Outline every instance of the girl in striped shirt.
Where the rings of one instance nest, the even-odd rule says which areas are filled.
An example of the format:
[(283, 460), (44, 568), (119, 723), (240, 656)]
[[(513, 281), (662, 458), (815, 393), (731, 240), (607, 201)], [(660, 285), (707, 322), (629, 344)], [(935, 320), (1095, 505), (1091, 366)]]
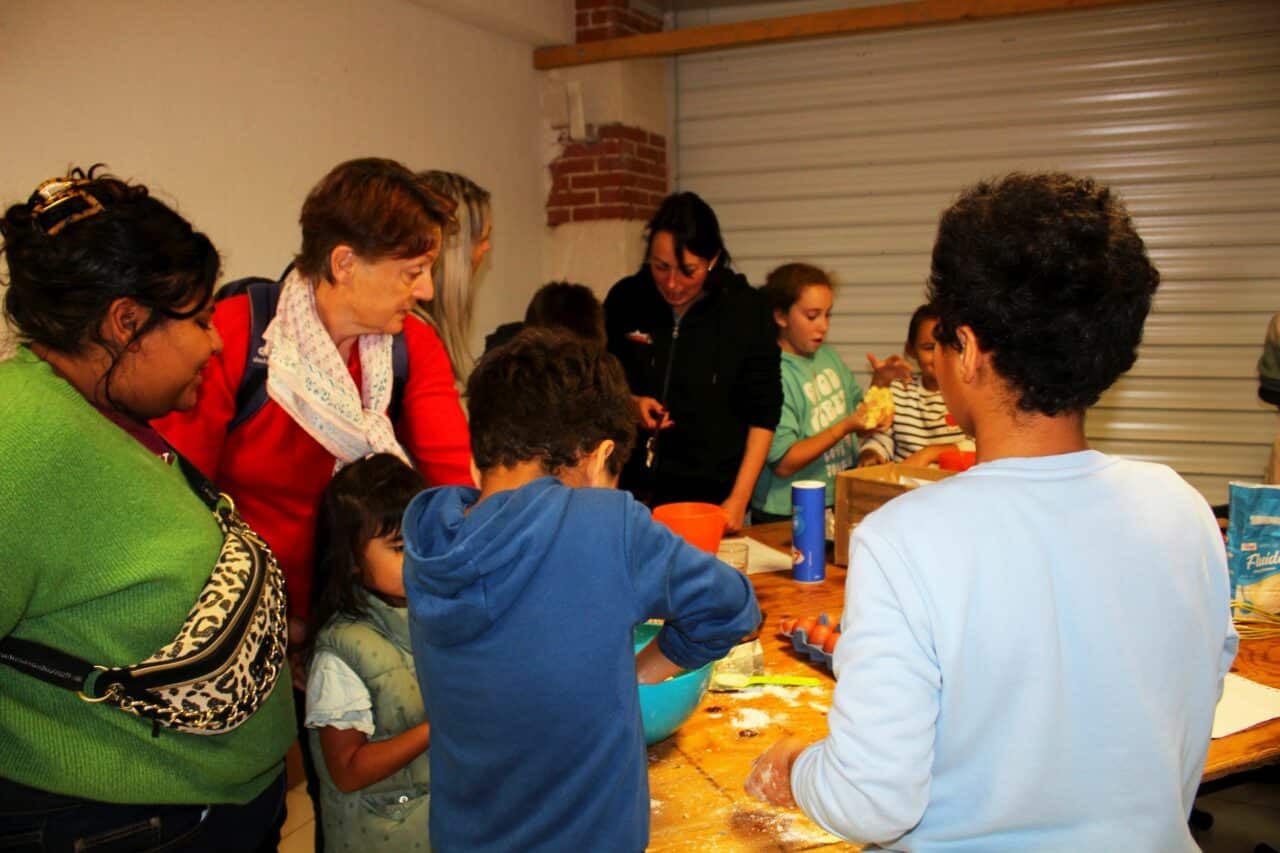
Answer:
[(895, 379), (891, 385), (894, 403), (893, 423), (889, 429), (864, 437), (858, 458), (858, 467), (894, 462), (925, 466), (934, 463), (944, 451), (955, 449), (967, 438), (959, 428), (947, 421), (947, 407), (942, 397), (934, 370), (934, 353), (937, 345), (932, 335), (938, 314), (928, 305), (921, 305), (910, 319), (905, 355), (919, 365), (919, 373), (910, 383)]

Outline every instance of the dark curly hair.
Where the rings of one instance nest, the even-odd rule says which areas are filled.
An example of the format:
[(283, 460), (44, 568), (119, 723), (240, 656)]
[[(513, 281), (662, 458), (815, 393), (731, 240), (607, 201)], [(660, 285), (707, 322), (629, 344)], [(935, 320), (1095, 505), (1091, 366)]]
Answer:
[(467, 381), (472, 451), (475, 463), (480, 470), (537, 460), (549, 475), (578, 464), (582, 457), (608, 438), (617, 444), (607, 463), (609, 472), (618, 475), (630, 453), (636, 430), (636, 413), (620, 362), (598, 345), (559, 330), (533, 327), (524, 329), (510, 341), (484, 355)]
[(331, 280), (330, 255), (338, 245), (348, 245), (365, 261), (378, 261), (390, 258), (410, 258), (425, 254), (433, 247), (433, 230), (438, 225), (446, 235), (457, 226), (454, 214), (456, 202), (437, 193), (399, 162), (380, 158), (362, 158), (344, 162), (333, 168), (310, 192), (301, 211), (302, 246), (293, 263), (303, 275), (314, 281)]
[(427, 486), (421, 475), (395, 455), (379, 452), (345, 466), (335, 474), (322, 495), (316, 525), (316, 557), (310, 609), (308, 639), (303, 651), (304, 660), (309, 659), (314, 639), (319, 631), (334, 615), (341, 614), (357, 617), (363, 613), (359, 564), (368, 543), (374, 539), (400, 532), (404, 512), (410, 501)]
[(129, 298), (152, 310), (150, 317), (134, 334), (135, 341), (165, 318), (188, 319), (203, 310), (213, 289), (221, 261), (210, 240), (175, 211), (149, 195), (147, 187), (98, 173), (100, 163), (87, 170), (72, 168), (64, 179), (74, 188), (63, 196), (87, 195), (102, 209), (58, 223), (39, 213), (42, 199), (37, 192), (26, 202), (9, 206), (0, 224), (9, 271), (5, 310), (21, 337), (63, 354), (80, 354), (92, 342), (107, 347), (99, 331), (110, 304), (120, 298)]
[(933, 255), (927, 295), (939, 315), (933, 336), (942, 345), (958, 348), (957, 328), (971, 326), (981, 348), (992, 353), (994, 367), (1016, 392), (1018, 409), (1050, 415), (1084, 411), (1133, 364), (1159, 276), (1121, 201), (1106, 187), (1068, 174), (1014, 174), (967, 189), (941, 217)]

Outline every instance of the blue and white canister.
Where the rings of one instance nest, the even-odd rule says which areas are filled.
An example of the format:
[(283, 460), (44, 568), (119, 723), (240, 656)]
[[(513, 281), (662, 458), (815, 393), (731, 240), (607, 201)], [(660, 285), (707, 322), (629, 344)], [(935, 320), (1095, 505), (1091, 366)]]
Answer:
[(792, 539), (793, 579), (800, 582), (819, 582), (825, 579), (825, 509), (826, 483), (815, 480), (802, 480), (792, 483), (792, 507), (793, 535)]

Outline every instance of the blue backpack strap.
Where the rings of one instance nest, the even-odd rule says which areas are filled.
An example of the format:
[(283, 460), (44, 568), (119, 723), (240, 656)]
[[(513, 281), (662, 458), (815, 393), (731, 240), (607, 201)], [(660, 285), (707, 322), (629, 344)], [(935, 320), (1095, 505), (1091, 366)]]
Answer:
[(218, 292), (218, 299), (245, 293), (250, 299), (250, 328), (245, 366), (236, 392), (235, 403), (235, 413), (227, 428), (228, 433), (241, 425), (259, 411), (267, 402), (267, 361), (264, 351), (264, 334), (275, 313), (282, 286), (282, 282), (259, 278), (248, 278), (229, 283)]
[[(267, 403), (267, 361), (263, 336), (276, 311), (283, 282), (262, 278), (249, 277), (229, 282), (217, 292), (216, 300), (243, 294), (248, 295), (250, 302), (250, 329), (245, 366), (236, 392), (235, 413), (227, 428), (228, 433), (240, 426), (258, 412)], [(403, 332), (394, 336), (392, 349), (393, 387), (387, 414), (394, 424), (401, 412), (404, 390), (407, 383), (409, 366), (408, 349)]]
[(409, 355), (405, 335), (403, 331), (393, 336), (392, 349), (393, 384), (391, 397), (388, 409), (388, 416), (393, 425), (397, 422), (401, 413), (404, 393), (408, 378), (409, 364)]

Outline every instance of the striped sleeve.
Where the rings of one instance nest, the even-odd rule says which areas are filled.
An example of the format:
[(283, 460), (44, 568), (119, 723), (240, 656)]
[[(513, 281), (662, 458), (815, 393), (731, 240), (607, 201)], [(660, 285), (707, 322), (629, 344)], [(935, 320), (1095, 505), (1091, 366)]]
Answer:
[(925, 446), (954, 443), (965, 439), (965, 434), (957, 427), (946, 423), (947, 408), (940, 392), (926, 390), (918, 380), (908, 385), (896, 380), (891, 387), (894, 400), (894, 414), (892, 426), (888, 433), (877, 433), (865, 442), (893, 461), (900, 462)]

